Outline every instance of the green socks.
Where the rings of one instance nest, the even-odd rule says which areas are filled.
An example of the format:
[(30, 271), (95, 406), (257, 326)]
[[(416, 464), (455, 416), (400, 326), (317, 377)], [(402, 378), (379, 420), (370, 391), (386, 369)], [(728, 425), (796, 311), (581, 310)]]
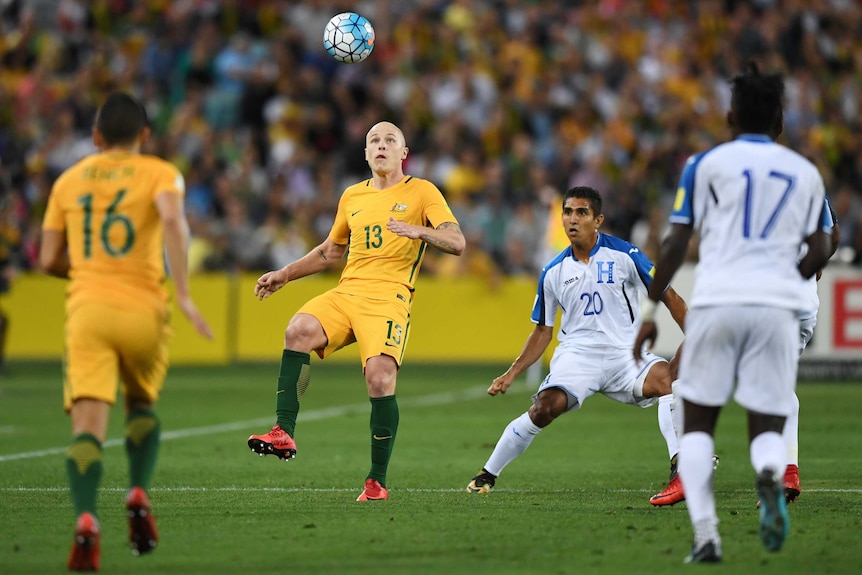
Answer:
[[(72, 501), (76, 516), (86, 512), (95, 514), (98, 488), (103, 470), (102, 455), (102, 445), (96, 437), (87, 432), (74, 437), (67, 450), (66, 459), (66, 467)], [(126, 448), (129, 460), (130, 478), (130, 486), (148, 487), (154, 470), (159, 445), (160, 425), (156, 416), (150, 409), (139, 409), (132, 412), (128, 417), (126, 425)]]
[(102, 461), (102, 446), (98, 439), (93, 435), (85, 433), (75, 436), (67, 449), (66, 466), (72, 501), (76, 516), (88, 511), (95, 515), (97, 492), (103, 468)]
[(376, 480), (385, 487), (388, 466), (395, 440), (399, 421), (399, 411), (395, 395), (376, 398), (370, 398), (371, 406), (370, 426), (371, 432), (371, 468), (368, 478)]
[[(308, 387), (310, 379), (310, 354), (288, 350), (283, 350), (276, 397), (276, 409), (277, 423), (282, 430), (294, 437), (300, 401)], [(399, 420), (399, 413), (396, 399), (394, 395), (378, 398), (370, 398), (372, 407), (370, 421), (371, 439), (371, 470), (368, 477), (377, 480), (384, 486), (389, 462), (393, 448)]]
[(298, 415), (300, 399), (307, 389), (310, 381), (310, 355), (306, 353), (284, 350), (282, 357), (278, 381), (278, 387), (276, 397), (276, 409), (277, 423), (281, 429), (293, 437), (295, 430), (296, 420)]
[(147, 490), (155, 468), (160, 442), (160, 423), (154, 412), (149, 409), (137, 409), (129, 413), (126, 424), (126, 438), (125, 445), (129, 463), (129, 475), (130, 487), (138, 486)]

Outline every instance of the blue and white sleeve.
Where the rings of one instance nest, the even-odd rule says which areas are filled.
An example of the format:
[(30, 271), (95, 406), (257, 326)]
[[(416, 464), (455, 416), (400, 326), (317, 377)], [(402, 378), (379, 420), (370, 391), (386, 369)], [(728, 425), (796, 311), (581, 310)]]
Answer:
[(694, 225), (694, 213), (693, 202), (694, 198), (695, 176), (697, 168), (704, 154), (697, 154), (690, 157), (687, 161), (682, 172), (673, 207), (673, 210), (669, 218), (670, 223), (675, 224)]
[(540, 275), (536, 294), (531, 315), (531, 321), (539, 325), (550, 326), (554, 325), (557, 307), (557, 300), (551, 285), (551, 278), (554, 274), (548, 274), (549, 269), (544, 269)]

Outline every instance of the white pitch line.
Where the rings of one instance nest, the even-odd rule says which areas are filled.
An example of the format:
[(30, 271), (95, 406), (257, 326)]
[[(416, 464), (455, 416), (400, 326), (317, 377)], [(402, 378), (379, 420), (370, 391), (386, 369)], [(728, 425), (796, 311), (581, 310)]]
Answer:
[[(250, 493), (265, 492), (293, 493), (304, 492), (327, 493), (354, 492), (355, 488), (314, 488), (292, 487), (240, 487), (236, 486), (216, 487), (187, 487), (152, 487), (148, 492), (185, 492), (196, 493), (219, 492), (246, 492)], [(652, 493), (651, 489), (554, 489), (550, 490), (505, 488), (496, 488), (494, 493), (516, 493), (525, 494), (532, 493), (579, 494), (595, 492), (632, 493)], [(37, 493), (68, 492), (68, 486), (61, 487), (0, 487), (0, 492), (17, 493)], [(419, 493), (439, 493), (464, 492), (462, 488), (437, 489), (425, 488), (397, 488), (398, 492)], [(814, 488), (805, 490), (805, 493), (862, 493), (862, 489)], [(110, 487), (99, 489), (106, 492), (126, 492), (129, 488)], [(730, 493), (751, 493), (750, 489), (731, 490)], [(728, 490), (719, 490), (719, 493), (728, 493)]]
[[(254, 427), (271, 424), (274, 417), (267, 417), (201, 427), (181, 429), (163, 432), (161, 436), (161, 441), (167, 441), (197, 436), (229, 432)], [(424, 407), (455, 403), (462, 400), (474, 400), (486, 394), (486, 388), (474, 387), (463, 391), (455, 392), (444, 392), (411, 398), (399, 399), (399, 405), (409, 407)], [(369, 411), (369, 403), (365, 403), (319, 409), (300, 413), (298, 417), (298, 422), (332, 419), (354, 413), (363, 413)], [(57, 455), (65, 453), (67, 446), (5, 455), (0, 455), (0, 463), (11, 461)], [(103, 444), (103, 448), (115, 447), (124, 445), (125, 438), (107, 439)]]

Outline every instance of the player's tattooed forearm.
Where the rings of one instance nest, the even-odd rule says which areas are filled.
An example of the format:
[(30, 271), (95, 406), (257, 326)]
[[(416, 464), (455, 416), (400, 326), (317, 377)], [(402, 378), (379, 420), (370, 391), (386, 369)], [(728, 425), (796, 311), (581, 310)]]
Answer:
[(329, 260), (322, 249), (318, 249), (318, 253), (322, 259), (322, 260), (327, 261)]
[[(421, 238), (428, 244), (442, 251), (449, 253), (455, 253), (456, 250), (453, 244), (445, 239), (426, 237)], [(460, 231), (460, 226), (454, 222), (445, 222), (436, 227), (437, 230), (443, 230), (452, 229)]]
[(432, 246), (445, 252), (453, 252), (455, 248), (451, 243), (444, 240), (436, 239), (432, 238), (428, 238), (423, 241), (425, 241)]

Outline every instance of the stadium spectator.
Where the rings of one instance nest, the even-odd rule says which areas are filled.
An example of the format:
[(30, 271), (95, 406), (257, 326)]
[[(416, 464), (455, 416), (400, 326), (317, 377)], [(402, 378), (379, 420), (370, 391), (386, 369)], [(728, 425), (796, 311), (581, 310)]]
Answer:
[[(850, 190), (849, 214), (839, 214), (848, 231), (862, 215), (860, 96), (862, 8), (857, 2), (760, 2), (708, 0), (694, 3), (657, 2), (544, 3), (440, 1), (364, 2), (357, 6), (376, 25), (377, 35), (373, 57), (357, 65), (338, 65), (322, 51), (320, 33), (333, 8), (330, 2), (146, 2), (70, 3), (58, 15), (41, 0), (19, 0), (0, 7), (4, 40), (0, 49), (0, 129), (0, 170), (17, 175), (8, 193), (23, 195), (23, 179), (45, 160), (45, 148), (60, 137), (61, 109), (75, 108), (72, 141), (86, 142), (98, 95), (119, 86), (140, 96), (153, 116), (153, 136), (146, 150), (170, 160), (188, 177), (190, 168), (212, 152), (210, 143), (231, 139), (238, 148), (254, 147), (269, 186), (300, 150), (303, 164), (327, 166), (336, 192), (364, 176), (365, 165), (360, 161), (366, 127), (379, 117), (391, 118), (404, 129), (418, 161), (435, 142), (456, 142), (449, 154), (459, 160), (464, 142), (480, 142), (479, 171), (503, 162), (509, 175), (502, 204), (511, 211), (514, 199), (541, 205), (537, 191), (524, 177), (523, 165), (542, 164), (556, 189), (565, 190), (577, 176), (604, 182), (621, 197), (608, 202), (607, 225), (626, 240), (633, 229), (654, 226), (656, 210), (668, 214), (679, 170), (688, 154), (721, 142), (729, 94), (725, 80), (752, 53), (764, 66), (786, 72), (788, 101), (783, 141), (807, 155), (820, 167), (830, 193), (843, 188)], [(324, 236), (336, 209), (332, 196), (312, 187), (310, 207)], [(848, 232), (837, 260), (862, 263), (862, 235)], [(231, 171), (240, 159), (217, 150), (215, 171)], [(266, 215), (250, 208), (251, 225), (260, 225)], [(481, 266), (458, 266), (457, 273), (480, 274)], [(438, 162), (433, 173), (453, 175), (454, 169)], [(76, 155), (54, 156), (60, 170)], [(37, 242), (26, 226), (21, 242)], [(39, 216), (27, 196), (28, 218)], [(432, 180), (447, 195), (447, 181)], [(495, 249), (496, 241), (482, 239), (479, 244)], [(524, 138), (532, 142), (522, 157)], [(223, 220), (223, 210), (208, 217)], [(649, 256), (656, 249), (644, 243)]]
[[(22, 231), (17, 224), (15, 213), (14, 198), (0, 197), (0, 294), (4, 294), (10, 291), (15, 278), (19, 270), (23, 267), (21, 261), (23, 257), (21, 238)], [(8, 314), (0, 307), (0, 374), (5, 372), (5, 359), (6, 339), (9, 325)]]

